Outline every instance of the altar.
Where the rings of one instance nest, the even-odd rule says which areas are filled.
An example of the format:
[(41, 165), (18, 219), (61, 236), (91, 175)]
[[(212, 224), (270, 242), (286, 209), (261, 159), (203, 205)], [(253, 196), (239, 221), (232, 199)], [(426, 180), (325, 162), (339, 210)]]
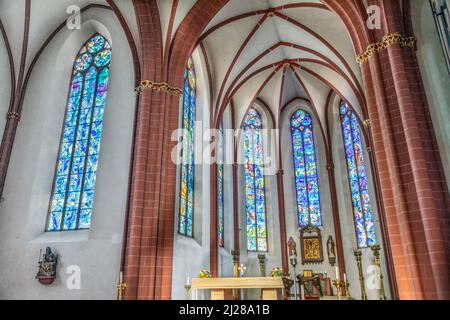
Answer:
[(192, 288), (199, 290), (211, 289), (211, 300), (232, 300), (232, 294), (233, 290), (248, 289), (261, 289), (261, 294), (262, 300), (277, 300), (281, 299), (282, 295), (281, 293), (284, 286), (282, 278), (276, 277), (249, 277), (247, 278), (242, 277), (238, 278), (197, 278), (192, 280)]

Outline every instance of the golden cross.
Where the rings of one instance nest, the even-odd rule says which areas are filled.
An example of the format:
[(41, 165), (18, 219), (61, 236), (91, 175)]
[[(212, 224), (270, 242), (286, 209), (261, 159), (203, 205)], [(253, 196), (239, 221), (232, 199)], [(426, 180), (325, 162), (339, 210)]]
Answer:
[(126, 284), (124, 283), (120, 283), (116, 286), (118, 290), (118, 301), (123, 300), (123, 291), (125, 290), (126, 286)]
[(123, 292), (125, 291), (126, 287), (126, 283), (123, 282), (123, 272), (120, 273), (120, 278), (119, 282), (116, 287), (118, 291), (118, 301), (123, 300)]

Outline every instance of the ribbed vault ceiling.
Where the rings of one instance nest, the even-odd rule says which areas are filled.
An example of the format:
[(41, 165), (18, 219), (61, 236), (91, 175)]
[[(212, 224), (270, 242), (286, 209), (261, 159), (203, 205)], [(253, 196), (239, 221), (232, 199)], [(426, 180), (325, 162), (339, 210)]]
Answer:
[[(331, 89), (350, 102), (359, 111), (362, 93), (359, 68), (355, 60), (355, 55), (351, 40), (343, 24), (338, 16), (327, 8), (318, 0), (230, 0), (210, 22), (199, 41), (199, 47), (203, 46), (209, 63), (212, 82), (213, 108), (216, 118), (220, 116), (220, 111), (228, 107), (231, 100), (235, 107), (235, 123), (239, 124), (251, 102), (258, 98), (269, 106), (278, 123), (279, 109), (296, 97), (309, 99), (316, 110), (323, 125), (325, 124), (325, 104)], [(177, 24), (182, 14), (187, 14), (195, 1), (180, 1), (173, 32), (176, 32)], [(159, 1), (159, 5), (167, 8), (171, 5), (171, 1)], [(164, 31), (165, 17), (162, 16)]]

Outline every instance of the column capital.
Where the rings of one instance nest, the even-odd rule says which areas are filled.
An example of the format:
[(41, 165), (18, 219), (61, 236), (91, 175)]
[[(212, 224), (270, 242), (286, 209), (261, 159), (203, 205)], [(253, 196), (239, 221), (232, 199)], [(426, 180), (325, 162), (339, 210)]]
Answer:
[(9, 120), (16, 120), (18, 122), (20, 121), (21, 115), (19, 113), (15, 112), (8, 112), (6, 116), (6, 119)]

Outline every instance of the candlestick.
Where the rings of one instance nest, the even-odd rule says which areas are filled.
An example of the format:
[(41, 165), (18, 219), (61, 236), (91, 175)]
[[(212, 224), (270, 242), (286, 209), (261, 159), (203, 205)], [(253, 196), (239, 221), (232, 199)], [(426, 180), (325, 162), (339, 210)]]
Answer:
[(354, 255), (356, 258), (359, 274), (359, 278), (361, 290), (361, 299), (363, 300), (367, 300), (367, 297), (365, 289), (365, 283), (363, 271), (362, 262), (362, 252), (358, 250), (354, 250)]
[(342, 296), (341, 291), (341, 287), (342, 283), (338, 278), (337, 280), (333, 280), (333, 285), (336, 289), (338, 297), (338, 300), (341, 300)]
[(344, 274), (344, 279), (341, 284), (344, 290), (344, 295), (345, 293), (346, 300), (350, 300), (349, 289), (350, 284), (349, 283), (346, 278), (345, 272)]
[(233, 277), (239, 277), (239, 260), (240, 254), (239, 250), (232, 250), (233, 262)]
[(371, 247), (371, 248), (373, 252), (375, 265), (376, 265), (379, 270), (380, 280), (380, 300), (386, 300), (385, 292), (384, 288), (383, 277), (381, 269), (381, 265), (380, 250), (381, 249), (379, 245), (375, 245)]
[[(238, 276), (239, 278), (239, 267), (240, 253), (239, 249), (235, 250), (232, 250), (233, 262), (233, 277), (237, 278)], [(233, 300), (238, 300), (239, 298), (239, 294), (237, 290), (238, 289), (233, 289), (232, 292)]]
[(118, 298), (116, 299), (120, 300), (118, 301), (123, 300), (123, 292), (125, 291), (126, 287), (126, 283), (123, 282), (123, 272), (120, 272), (119, 277), (119, 282), (116, 286), (116, 287), (118, 291)]
[[(184, 286), (186, 291), (186, 300), (190, 300), (190, 295), (191, 285), (188, 284)], [(189, 280), (189, 277), (188, 278)]]

